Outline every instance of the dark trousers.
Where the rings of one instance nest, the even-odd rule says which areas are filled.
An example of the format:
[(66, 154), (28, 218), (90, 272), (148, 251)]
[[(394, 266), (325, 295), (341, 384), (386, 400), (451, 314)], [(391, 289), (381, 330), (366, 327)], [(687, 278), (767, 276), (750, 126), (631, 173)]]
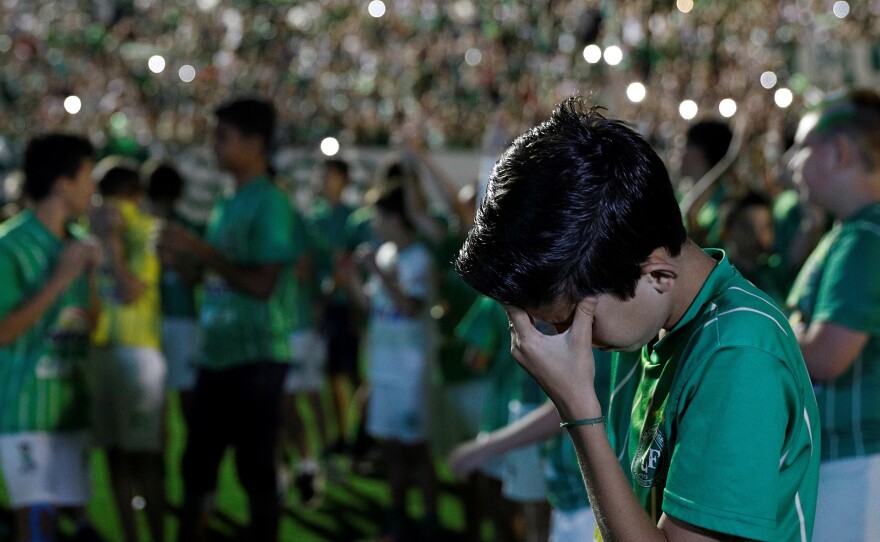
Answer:
[(185, 493), (179, 540), (185, 542), (197, 539), (198, 525), (206, 497), (216, 489), (219, 464), (227, 447), (233, 446), (238, 477), (248, 496), (251, 520), (251, 536), (247, 539), (256, 542), (274, 542), (277, 538), (279, 511), (275, 472), (275, 453), (281, 416), (280, 409), (283, 384), (288, 365), (271, 361), (261, 361), (218, 371), (200, 369), (193, 395), (191, 418), (188, 425), (188, 437), (182, 465), (182, 475)]

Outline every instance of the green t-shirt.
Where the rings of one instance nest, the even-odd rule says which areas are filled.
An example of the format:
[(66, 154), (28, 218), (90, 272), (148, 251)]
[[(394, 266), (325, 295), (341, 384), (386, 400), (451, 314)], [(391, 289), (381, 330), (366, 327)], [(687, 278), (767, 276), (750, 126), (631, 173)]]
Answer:
[(880, 453), (880, 202), (862, 210), (836, 226), (825, 235), (803, 266), (788, 297), (788, 306), (800, 311), (805, 323), (830, 322), (870, 335), (867, 344), (848, 370), (833, 381), (816, 383), (815, 390), (822, 421), (821, 431), (823, 460)]
[(510, 333), (508, 329), (508, 318), (502, 306), (491, 298), (479, 297), (455, 329), (455, 334), (467, 344), (475, 347), (491, 360), (488, 370), (489, 390), (485, 398), (481, 422), (481, 431), (488, 432), (498, 429), (507, 425), (509, 421), (509, 403), (516, 391), (517, 381), (516, 377), (517, 371), (524, 372), (519, 366), (510, 353)]
[(289, 266), (296, 256), (294, 251), (292, 207), (287, 197), (266, 178), (261, 177), (245, 185), (229, 198), (219, 201), (213, 209), (207, 226), (206, 241), (236, 264), (251, 265), (279, 263), (285, 266), (273, 294), (268, 300), (261, 300), (231, 288), (217, 273), (209, 272), (204, 283), (200, 317), (203, 342), (202, 368), (219, 370), (257, 361), (287, 362), (290, 358), (289, 336), (291, 328), (284, 297), (290, 290), (288, 283), (292, 278)]
[[(581, 473), (574, 445), (570, 437), (561, 430), (557, 435), (542, 443), (541, 450), (548, 496), (548, 501), (555, 510), (571, 511), (591, 506)], [(607, 407), (610, 390), (611, 364), (611, 353), (593, 350), (596, 371), (594, 384), (597, 396), (604, 413)]]
[[(86, 310), (88, 306), (88, 282), (85, 275), (73, 283), (68, 291), (56, 300), (34, 325), (10, 344), (0, 348), (0, 434), (33, 431), (59, 432), (87, 429), (89, 425), (88, 396), (84, 374), (89, 345), (91, 327)], [(0, 320), (40, 291), (53, 272), (63, 247), (62, 242), (46, 229), (31, 211), (25, 211), (0, 226), (0, 310)], [(70, 233), (74, 238), (84, 235), (80, 230), (71, 228)]]
[(346, 225), (353, 209), (345, 204), (331, 205), (323, 198), (315, 198), (310, 211), (308, 223), (314, 251), (315, 266), (320, 281), (331, 275), (333, 268), (334, 256), (337, 252), (349, 249), (349, 244), (346, 239), (347, 231)]
[[(637, 371), (641, 372), (633, 404), (626, 451), (633, 488), (646, 511), (656, 520), (664, 513), (702, 528), (752, 540), (775, 541), (809, 541), (815, 515), (820, 444), (811, 434), (818, 426), (818, 411), (809, 378), (793, 332), (784, 315), (766, 295), (740, 276), (721, 251), (706, 251), (720, 261), (680, 321), (659, 341), (643, 348)], [(612, 419), (608, 431), (616, 431), (621, 426)]]

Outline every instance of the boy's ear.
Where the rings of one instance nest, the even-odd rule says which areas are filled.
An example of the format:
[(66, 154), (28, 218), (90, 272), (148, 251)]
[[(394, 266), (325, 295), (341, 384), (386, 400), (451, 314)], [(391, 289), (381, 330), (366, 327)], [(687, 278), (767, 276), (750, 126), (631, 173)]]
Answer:
[(651, 284), (658, 292), (663, 293), (667, 292), (671, 290), (677, 277), (678, 270), (665, 248), (657, 248), (649, 257), (646, 262), (642, 264), (641, 269), (642, 274), (646, 276)]

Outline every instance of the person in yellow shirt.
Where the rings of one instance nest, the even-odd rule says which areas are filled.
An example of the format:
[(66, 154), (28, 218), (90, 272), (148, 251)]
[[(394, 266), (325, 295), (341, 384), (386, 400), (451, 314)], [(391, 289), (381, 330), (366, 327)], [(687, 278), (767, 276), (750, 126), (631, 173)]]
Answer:
[(139, 209), (143, 191), (137, 169), (118, 161), (98, 163), (97, 171), (102, 172), (98, 186), (104, 202), (91, 214), (91, 229), (102, 242), (104, 257), (100, 272), (99, 287), (102, 309), (93, 339), (96, 348), (92, 375), (93, 419), (96, 444), (106, 449), (113, 490), (126, 542), (138, 541), (135, 517), (135, 509), (144, 509), (153, 542), (164, 541), (164, 504), (162, 426), (165, 389), (166, 364), (161, 352), (161, 317), (159, 293), (160, 265), (155, 250), (157, 220)]

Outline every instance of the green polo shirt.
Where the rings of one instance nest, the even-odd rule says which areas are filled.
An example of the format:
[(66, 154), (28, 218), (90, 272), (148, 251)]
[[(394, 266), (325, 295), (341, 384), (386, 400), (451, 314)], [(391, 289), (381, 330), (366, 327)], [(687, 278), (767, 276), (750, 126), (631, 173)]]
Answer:
[(289, 335), (291, 324), (285, 297), (290, 291), (288, 283), (293, 278), (288, 266), (296, 257), (293, 236), (294, 230), (291, 205), (287, 197), (265, 177), (260, 177), (237, 190), (231, 197), (220, 201), (215, 205), (207, 226), (206, 241), (221, 252), (234, 263), (243, 265), (284, 264), (285, 268), (271, 297), (267, 300), (258, 299), (232, 288), (216, 273), (209, 273), (204, 283), (200, 317), (203, 340), (202, 368), (213, 370), (220, 370), (258, 361), (290, 361)]
[[(86, 311), (89, 301), (88, 282), (84, 274), (39, 317), (31, 327), (11, 343), (0, 348), (0, 435), (26, 431), (44, 431), (51, 432), (81, 430), (89, 427), (88, 394), (85, 379), (85, 365), (88, 352), (91, 327)], [(54, 272), (63, 247), (62, 241), (49, 232), (31, 211), (24, 211), (0, 226), (0, 320), (5, 317), (40, 291)], [(80, 229), (70, 229), (71, 236), (79, 238), (85, 235)]]
[[(743, 278), (730, 264), (722, 251), (709, 250), (717, 265), (680, 321), (659, 341), (642, 349), (639, 363), (634, 368), (638, 378), (627, 436), (611, 435), (611, 442), (625, 445), (625, 457), (636, 494), (646, 511), (656, 520), (664, 513), (702, 528), (752, 540), (777, 541), (809, 541), (815, 515), (819, 463), (818, 412), (810, 381), (792, 329), (786, 318), (769, 297)], [(623, 426), (612, 418), (608, 428), (613, 434)]]
[(833, 228), (822, 239), (805, 263), (788, 297), (788, 306), (801, 312), (805, 323), (830, 322), (870, 335), (868, 342), (848, 370), (832, 381), (816, 383), (815, 390), (821, 417), (822, 459), (826, 460), (880, 453), (880, 202), (865, 208)]

